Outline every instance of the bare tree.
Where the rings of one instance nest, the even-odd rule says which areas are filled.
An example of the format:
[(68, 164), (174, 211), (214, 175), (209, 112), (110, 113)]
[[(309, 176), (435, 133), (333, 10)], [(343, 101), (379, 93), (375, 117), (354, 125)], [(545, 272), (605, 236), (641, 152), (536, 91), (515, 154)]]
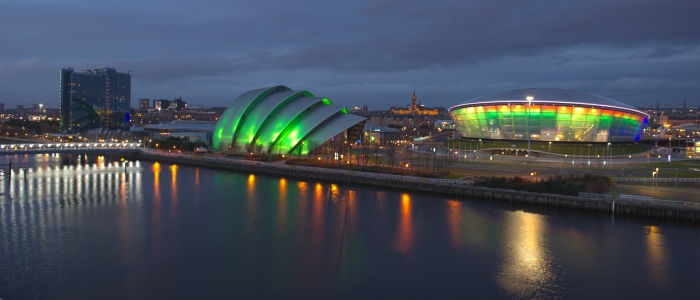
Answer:
[(360, 148), (361, 152), (362, 162), (363, 166), (367, 166), (370, 156), (371, 148), (370, 148), (366, 146), (363, 146)]
[(374, 152), (373, 154), (374, 158), (375, 165), (381, 165), (380, 157), (381, 151), (381, 145), (380, 147), (379, 143), (375, 143), (373, 148)]
[(300, 143), (296, 148), (294, 148), (293, 154), (296, 154), (300, 160), (302, 154), (303, 154), (306, 144), (302, 141), (301, 145)]
[(312, 155), (312, 151), (317, 150), (317, 149), (320, 145), (320, 143), (316, 140), (308, 140), (310, 141), (306, 141), (305, 146), (306, 144), (307, 155), (310, 157)]
[(387, 145), (387, 148), (386, 153), (388, 160), (389, 158), (390, 167), (394, 168), (392, 167), (394, 166), (397, 153), (396, 145), (392, 143), (392, 144)]

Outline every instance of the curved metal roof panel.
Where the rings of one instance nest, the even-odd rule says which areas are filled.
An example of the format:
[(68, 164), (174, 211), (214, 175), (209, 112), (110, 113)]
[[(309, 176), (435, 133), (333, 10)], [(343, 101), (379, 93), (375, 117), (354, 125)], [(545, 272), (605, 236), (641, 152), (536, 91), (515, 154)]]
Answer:
[(272, 115), (271, 115), (264, 128), (261, 128), (257, 134), (257, 139), (255, 143), (262, 144), (265, 149), (269, 149), (272, 143), (275, 141), (285, 128), (297, 115), (315, 105), (320, 105), (323, 101), (324, 98), (318, 97), (301, 97), (296, 99)]
[[(312, 131), (315, 127), (319, 125), (327, 119), (340, 112), (343, 108), (329, 105), (318, 105), (300, 114), (292, 120), (278, 137), (273, 144), (273, 147), (279, 147), (283, 149), (293, 150), (299, 142)], [(272, 147), (269, 151), (273, 151)]]
[(484, 105), (507, 102), (512, 103), (528, 103), (527, 97), (533, 97), (532, 103), (560, 103), (585, 106), (589, 105), (622, 109), (632, 111), (649, 117), (647, 114), (639, 110), (628, 104), (597, 95), (570, 90), (551, 88), (524, 88), (504, 91), (480, 96), (469, 100), (461, 104), (454, 106), (449, 109), (451, 111), (458, 108), (475, 105)]
[(239, 125), (238, 136), (239, 141), (246, 143), (250, 143), (253, 142), (257, 132), (261, 126), (268, 118), (267, 118), (273, 110), (280, 105), (282, 105), (291, 97), (296, 98), (305, 95), (312, 97), (314, 96), (310, 93), (305, 91), (287, 91), (283, 92), (277, 92), (261, 100), (249, 109), (244, 122)]
[(317, 129), (310, 133), (304, 140), (309, 141), (315, 141), (321, 143), (326, 141), (332, 138), (342, 132), (348, 128), (366, 120), (366, 118), (360, 116), (348, 114), (341, 114), (336, 117), (329, 120), (321, 126), (317, 127)]
[(242, 94), (234, 100), (232, 104), (227, 108), (221, 116), (214, 132), (213, 144), (213, 148), (218, 149), (223, 145), (220, 144), (231, 143), (237, 130), (238, 125), (242, 118), (247, 108), (256, 101), (262, 99), (272, 93), (279, 91), (291, 91), (291, 89), (285, 86), (275, 86), (248, 91)]
[[(309, 91), (293, 91), (284, 85), (254, 90), (242, 94), (224, 112), (216, 125), (213, 138), (212, 148), (219, 150), (229, 149), (237, 151), (254, 151), (263, 152), (263, 150), (273, 151), (277, 145), (285, 152), (291, 151), (297, 145), (313, 134), (314, 138), (331, 136), (356, 125), (365, 118), (361, 117), (347, 117), (343, 115), (348, 111), (342, 107), (333, 106), (331, 101), (327, 98), (315, 97)], [(302, 152), (314, 150), (303, 148)]]

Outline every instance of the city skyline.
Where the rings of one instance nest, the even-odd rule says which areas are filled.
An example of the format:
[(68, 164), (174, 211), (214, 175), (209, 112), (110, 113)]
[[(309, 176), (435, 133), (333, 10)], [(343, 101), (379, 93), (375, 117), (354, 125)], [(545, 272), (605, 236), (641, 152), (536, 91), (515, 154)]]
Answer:
[(308, 0), (294, 3), (271, 1), (256, 2), (144, 3), (95, 4), (81, 1), (61, 3), (38, 1), (0, 4), (0, 24), (13, 30), (0, 33), (4, 45), (0, 53), (0, 87), (4, 92), (0, 101), (11, 107), (17, 104), (42, 103), (47, 107), (58, 107), (59, 101), (57, 76), (61, 68), (71, 67), (80, 70), (106, 66), (133, 73), (132, 97), (153, 99), (183, 97), (196, 106), (228, 106), (242, 91), (280, 84), (291, 85), (325, 95), (338, 105), (347, 107), (368, 104), (372, 110), (408, 105), (413, 89), (424, 104), (448, 107), (478, 96), (510, 89), (540, 87), (562, 88), (600, 95), (639, 107), (655, 106), (656, 102), (679, 107), (685, 97), (689, 107), (700, 105), (700, 33), (696, 29), (700, 22), (694, 15), (700, 4), (693, 1), (590, 1), (579, 4), (546, 1), (523, 3), (515, 1), (463, 3), (451, 1), (369, 1), (349, 3), (329, 3)]

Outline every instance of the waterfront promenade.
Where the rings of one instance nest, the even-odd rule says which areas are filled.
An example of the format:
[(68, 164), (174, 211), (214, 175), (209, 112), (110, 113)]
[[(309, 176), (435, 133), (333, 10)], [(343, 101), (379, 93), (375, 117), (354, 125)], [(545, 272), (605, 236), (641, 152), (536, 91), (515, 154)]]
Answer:
[[(425, 192), (463, 198), (475, 198), (492, 201), (503, 201), (513, 203), (526, 203), (545, 206), (599, 211), (614, 214), (623, 214), (693, 221), (700, 220), (700, 203), (654, 199), (649, 197), (624, 196), (595, 198), (536, 193), (473, 186), (471, 181), (452, 179), (439, 179), (332, 169), (289, 165), (279, 162), (260, 162), (243, 159), (209, 155), (197, 155), (193, 153), (177, 153), (146, 149), (142, 152), (129, 154), (130, 158), (200, 167), (205, 167), (242, 172), (261, 173), (278, 176), (317, 180), (335, 183), (343, 183), (396, 189), (404, 191)], [(111, 153), (104, 154), (120, 156), (127, 154)]]

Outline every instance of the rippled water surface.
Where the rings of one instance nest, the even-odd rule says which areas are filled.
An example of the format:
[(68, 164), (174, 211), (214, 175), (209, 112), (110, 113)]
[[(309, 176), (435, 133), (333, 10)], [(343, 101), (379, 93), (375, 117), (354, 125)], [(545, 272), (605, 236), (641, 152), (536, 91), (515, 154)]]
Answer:
[(700, 299), (700, 227), (653, 220), (622, 218), (603, 214), (479, 201), (459, 201), (439, 196), (229, 172), (141, 161), (118, 162), (107, 158), (48, 155), (0, 156), (0, 165), (12, 161), (13, 172), (11, 180), (3, 171), (0, 194), (0, 298), (128, 299), (141, 298), (362, 298), (473, 298), (680, 299)]

